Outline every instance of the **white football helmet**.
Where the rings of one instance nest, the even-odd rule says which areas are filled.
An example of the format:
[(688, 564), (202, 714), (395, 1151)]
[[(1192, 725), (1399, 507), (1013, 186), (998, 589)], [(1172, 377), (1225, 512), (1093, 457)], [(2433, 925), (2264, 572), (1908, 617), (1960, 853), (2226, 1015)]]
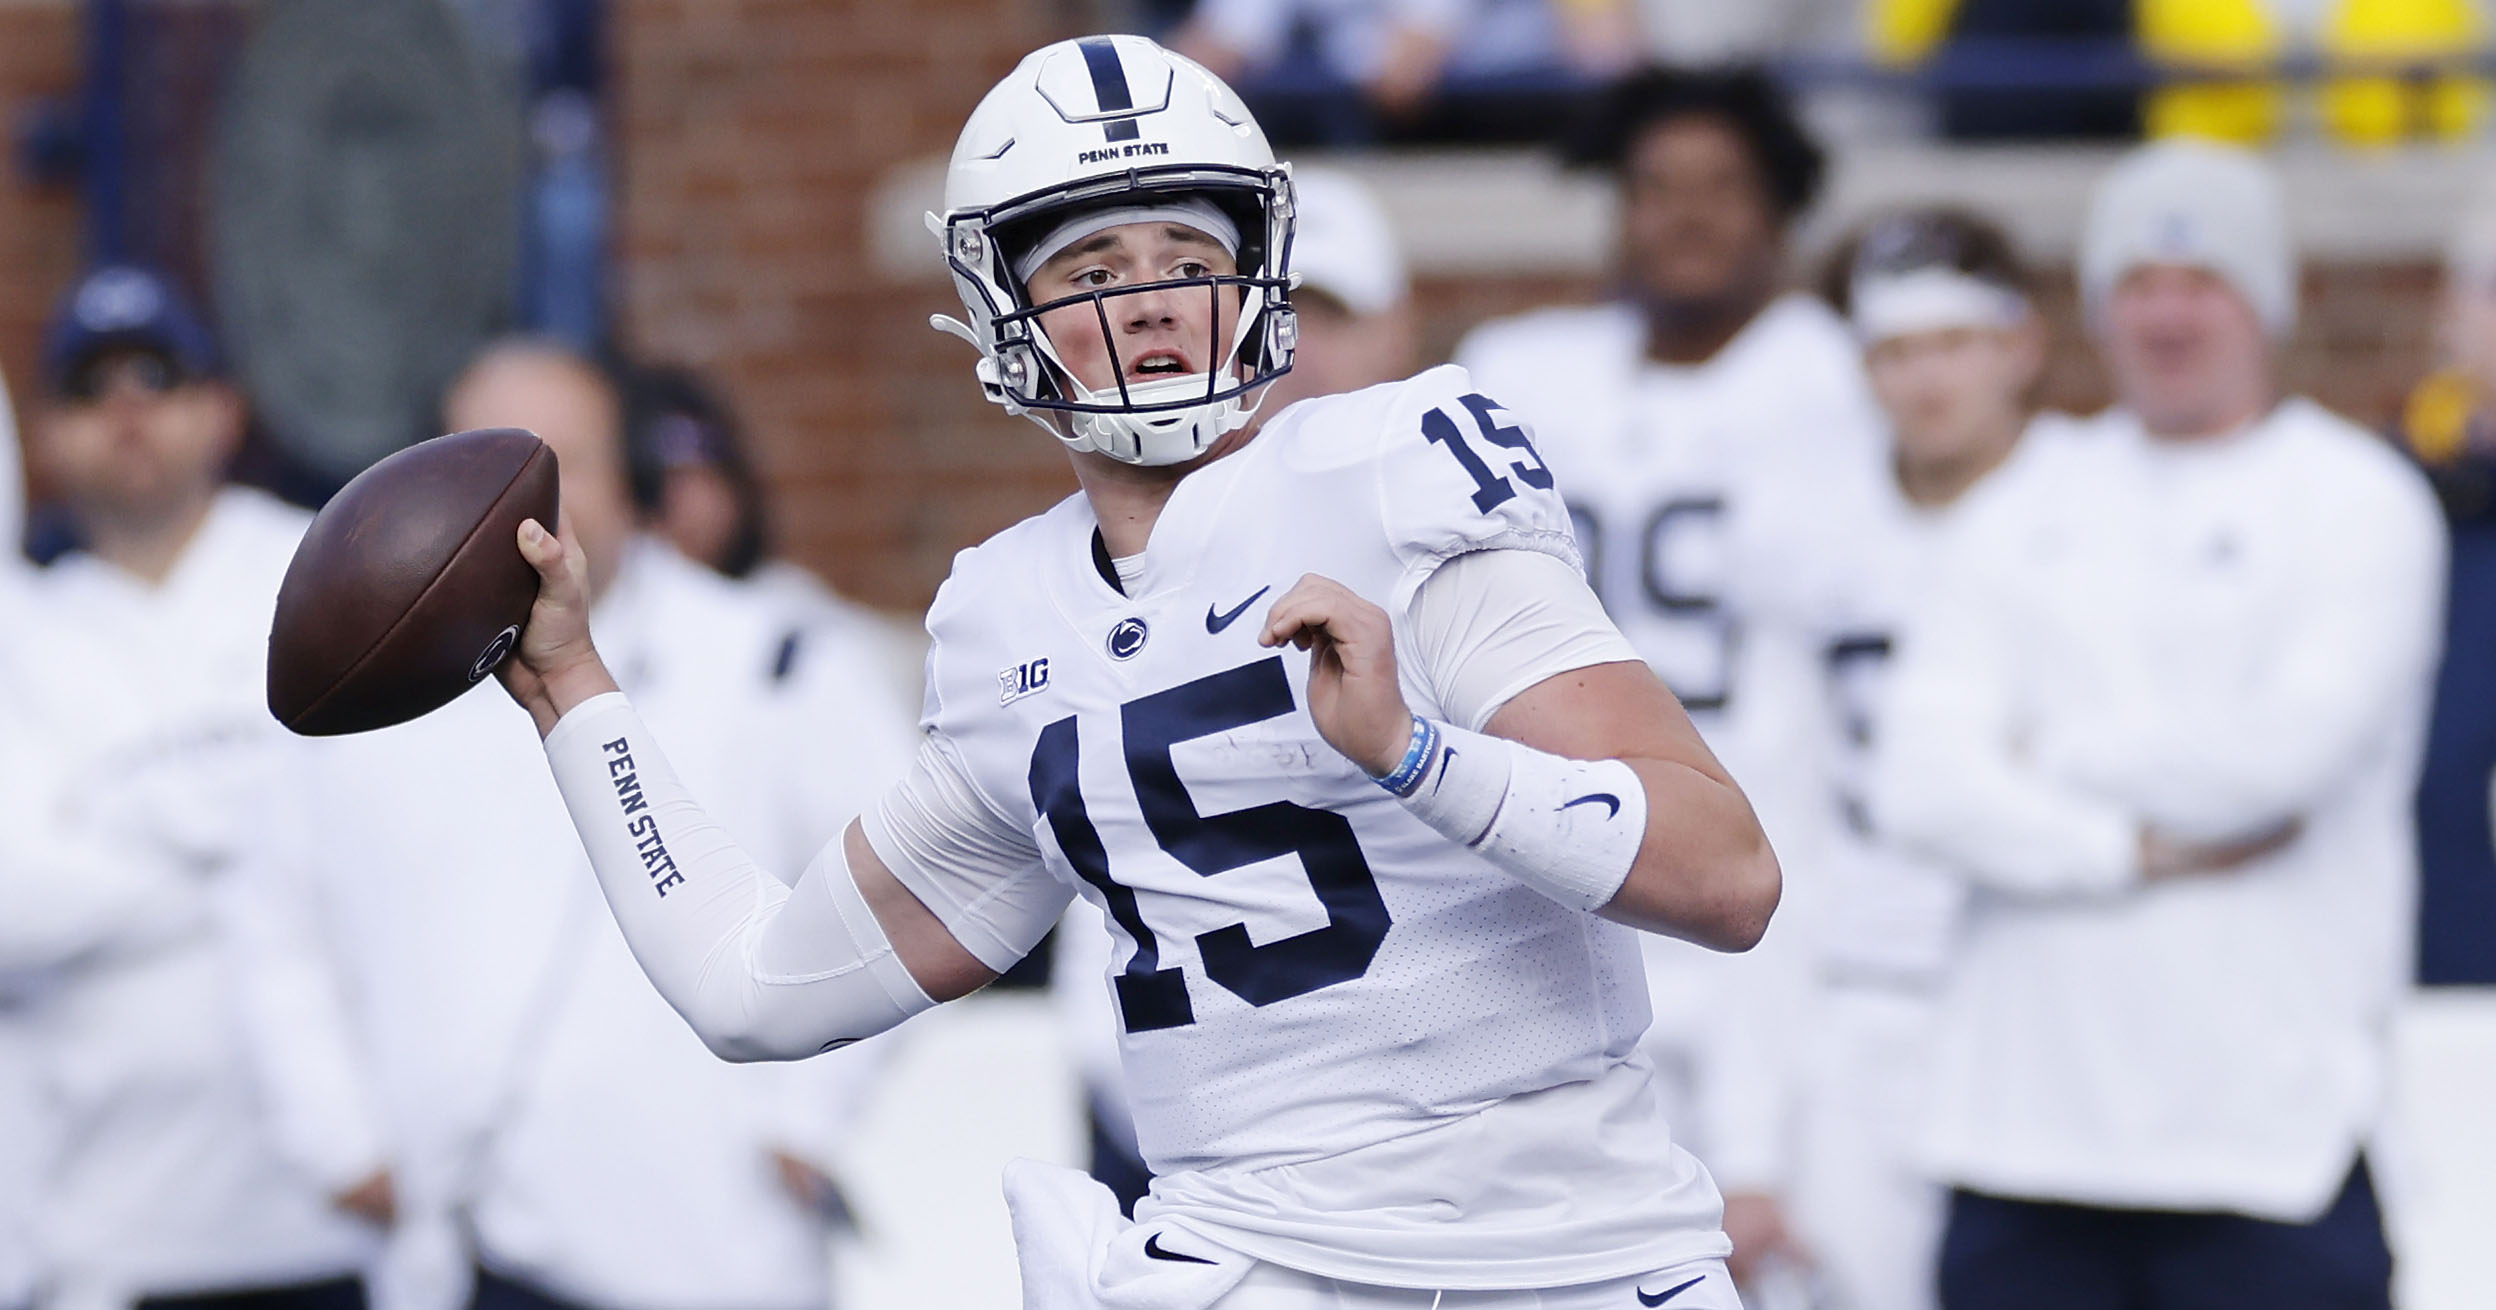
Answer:
[[(975, 372), (986, 395), (1011, 413), (1027, 415), (1068, 445), (1139, 465), (1168, 465), (1192, 458), (1254, 415), (1256, 389), (1289, 369), (1298, 330), (1288, 298), (1293, 201), (1287, 166), (1278, 164), (1264, 135), (1234, 91), (1204, 68), (1141, 37), (1118, 34), (1059, 42), (1028, 55), (974, 110), (957, 143), (947, 175), (944, 216), (928, 215), (965, 307), (967, 322), (936, 315), (931, 324), (968, 341), (982, 352)], [(1087, 211), (1208, 201), (1236, 224), (1238, 273), (1104, 288), (1040, 305), (1032, 304), (1014, 265), (1040, 237)], [(1147, 289), (1201, 286), (1218, 308), (1225, 287), (1237, 288), (1242, 308), (1205, 372), (1135, 381), (1117, 358), (1109, 301)], [(1073, 376), (1038, 322), (1041, 313), (1086, 299), (1099, 316), (1119, 381), (1114, 389), (1095, 392)]]

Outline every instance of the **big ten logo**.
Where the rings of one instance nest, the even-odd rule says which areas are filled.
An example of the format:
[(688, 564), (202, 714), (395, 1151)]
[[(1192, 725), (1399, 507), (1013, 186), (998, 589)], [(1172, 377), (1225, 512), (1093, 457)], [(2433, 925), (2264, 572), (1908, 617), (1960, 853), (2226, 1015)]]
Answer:
[(999, 704), (1004, 705), (1046, 689), (1049, 681), (1049, 659), (1040, 658), (1013, 666), (999, 673)]

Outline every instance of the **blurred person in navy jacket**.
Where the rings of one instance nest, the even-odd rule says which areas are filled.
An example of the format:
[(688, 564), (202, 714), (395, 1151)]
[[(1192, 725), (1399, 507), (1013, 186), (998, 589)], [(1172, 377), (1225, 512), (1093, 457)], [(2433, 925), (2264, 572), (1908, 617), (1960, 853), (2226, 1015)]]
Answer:
[(2420, 981), (2429, 984), (2496, 983), (2496, 815), (2491, 815), (2491, 786), (2496, 784), (2496, 185), (2476, 198), (2449, 250), (2446, 262), (2442, 329), (2444, 364), (2413, 390), (2394, 435), (2426, 472), (2444, 508), (2453, 540), (2444, 659), (2438, 682), (2418, 805), (2421, 868)]

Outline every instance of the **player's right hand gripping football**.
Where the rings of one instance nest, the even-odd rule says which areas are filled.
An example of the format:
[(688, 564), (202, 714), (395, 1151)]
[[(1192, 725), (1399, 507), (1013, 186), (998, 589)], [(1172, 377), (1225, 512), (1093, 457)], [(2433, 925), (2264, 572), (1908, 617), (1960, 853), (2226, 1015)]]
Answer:
[(517, 532), (518, 549), (539, 574), (539, 590), (514, 655), (496, 671), (507, 690), (531, 715), (542, 737), (550, 732), (566, 711), (593, 696), (618, 689), (590, 639), (586, 562), (566, 514), (559, 520), (558, 534), (550, 534), (534, 519), (523, 521)]
[(1392, 771), (1410, 744), (1414, 724), (1399, 684), (1391, 621), (1385, 611), (1336, 581), (1310, 573), (1277, 600), (1269, 612), (1261, 643), (1272, 648), (1287, 642), (1311, 653), (1308, 695), (1310, 713), (1322, 737), (1374, 779)]

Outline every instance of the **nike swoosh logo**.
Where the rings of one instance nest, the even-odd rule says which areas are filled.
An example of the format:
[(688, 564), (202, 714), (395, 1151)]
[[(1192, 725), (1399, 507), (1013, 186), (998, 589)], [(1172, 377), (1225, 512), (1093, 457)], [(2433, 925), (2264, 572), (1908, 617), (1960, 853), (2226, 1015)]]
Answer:
[(1218, 613), (1209, 605), (1205, 622), (1207, 633), (1219, 634), (1239, 618), (1244, 612), (1270, 589), (1270, 584), (1259, 590), (1230, 610)]
[(1146, 1255), (1151, 1258), (1164, 1261), (1194, 1263), (1211, 1265), (1216, 1262), (1205, 1258), (1168, 1251), (1159, 1245), (1159, 1232), (1149, 1235), (1144, 1250)]
[(1602, 803), (1609, 807), (1607, 819), (1617, 817), (1621, 807), (1621, 803), (1617, 796), (1607, 793), (1594, 793), (1569, 800), (1558, 808), (1562, 810), (1583, 804)]
[(1636, 1289), (1636, 1296), (1640, 1305), (1650, 1307), (1661, 1306), (1683, 1292), (1703, 1281), (1707, 1275), (1700, 1275), (1659, 1293), (1650, 1294), (1642, 1289)]

